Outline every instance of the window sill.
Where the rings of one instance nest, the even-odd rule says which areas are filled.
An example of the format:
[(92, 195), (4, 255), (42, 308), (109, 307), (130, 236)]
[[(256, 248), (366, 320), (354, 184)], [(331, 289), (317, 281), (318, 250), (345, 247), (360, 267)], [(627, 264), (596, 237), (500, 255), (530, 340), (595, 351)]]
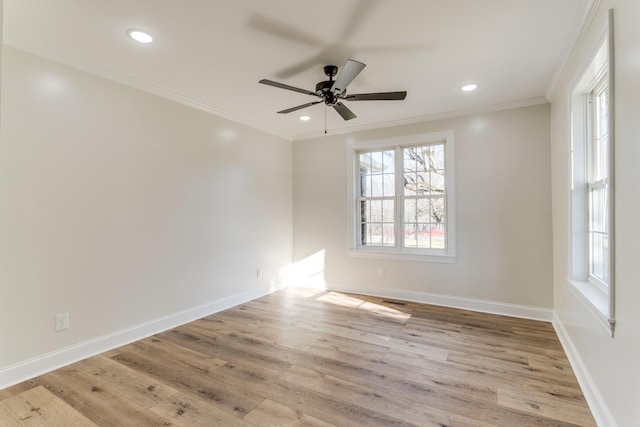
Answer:
[(569, 280), (571, 290), (574, 294), (587, 310), (589, 312), (598, 320), (598, 322), (607, 332), (612, 333), (612, 326), (609, 322), (609, 295), (592, 284), (585, 281)]
[(455, 255), (447, 254), (418, 253), (412, 252), (389, 251), (381, 250), (373, 250), (351, 249), (347, 252), (350, 257), (361, 258), (371, 258), (395, 260), (440, 263), (454, 263), (456, 259)]

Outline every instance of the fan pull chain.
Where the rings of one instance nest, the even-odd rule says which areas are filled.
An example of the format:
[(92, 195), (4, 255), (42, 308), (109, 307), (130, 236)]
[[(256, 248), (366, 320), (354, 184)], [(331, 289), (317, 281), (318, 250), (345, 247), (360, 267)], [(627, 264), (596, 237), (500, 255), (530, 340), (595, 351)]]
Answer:
[(325, 103), (324, 118), (325, 126), (324, 133), (327, 134), (327, 106)]

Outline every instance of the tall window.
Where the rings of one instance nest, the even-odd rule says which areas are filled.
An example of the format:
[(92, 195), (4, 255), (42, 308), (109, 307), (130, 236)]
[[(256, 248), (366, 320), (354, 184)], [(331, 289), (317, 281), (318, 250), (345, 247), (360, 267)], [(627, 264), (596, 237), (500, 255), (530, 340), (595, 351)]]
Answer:
[[(571, 155), (572, 163), (571, 178), (571, 268), (569, 280), (575, 295), (582, 299), (586, 306), (613, 336), (615, 327), (615, 315), (614, 222), (614, 172), (613, 98), (613, 60), (609, 53), (612, 46), (611, 32), (604, 39), (573, 90), (571, 97)], [(609, 32), (612, 27), (612, 15), (610, 11)]]
[[(452, 135), (444, 138), (438, 133), (439, 138), (432, 140), (433, 136), (422, 135), (395, 141), (380, 141), (352, 150), (354, 179), (353, 194), (354, 250), (359, 252), (414, 255), (453, 256), (453, 227), (451, 222), (453, 207), (452, 193), (453, 189), (453, 157), (449, 150), (453, 150)], [(444, 262), (451, 259), (439, 259)]]
[(594, 88), (588, 93), (587, 102), (589, 132), (587, 138), (588, 143), (587, 156), (588, 160), (587, 177), (588, 205), (588, 280), (599, 286), (608, 286), (609, 280), (609, 193), (608, 189), (609, 179), (608, 96), (608, 76), (605, 72), (597, 81)]

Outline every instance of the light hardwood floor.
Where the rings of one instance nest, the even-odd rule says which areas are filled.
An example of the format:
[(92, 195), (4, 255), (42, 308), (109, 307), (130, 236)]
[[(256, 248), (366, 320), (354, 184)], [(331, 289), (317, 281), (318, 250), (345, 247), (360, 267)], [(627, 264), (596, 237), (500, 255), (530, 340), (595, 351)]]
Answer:
[(0, 392), (0, 426), (410, 426), (596, 426), (551, 324), (540, 322), (336, 292), (291, 288), (68, 366)]

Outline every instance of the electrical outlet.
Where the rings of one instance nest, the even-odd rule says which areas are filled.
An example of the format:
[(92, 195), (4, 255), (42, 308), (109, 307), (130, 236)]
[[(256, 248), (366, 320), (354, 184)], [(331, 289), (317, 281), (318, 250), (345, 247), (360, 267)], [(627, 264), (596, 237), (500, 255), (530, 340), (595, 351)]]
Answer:
[(55, 316), (55, 330), (58, 331), (67, 330), (69, 327), (69, 314), (67, 313), (62, 313), (64, 314), (59, 314)]
[(256, 271), (256, 276), (257, 278), (261, 278), (263, 274), (263, 272), (261, 268), (257, 268)]
[(380, 277), (384, 277), (385, 275), (385, 268), (383, 267), (379, 267), (378, 270), (378, 276)]

